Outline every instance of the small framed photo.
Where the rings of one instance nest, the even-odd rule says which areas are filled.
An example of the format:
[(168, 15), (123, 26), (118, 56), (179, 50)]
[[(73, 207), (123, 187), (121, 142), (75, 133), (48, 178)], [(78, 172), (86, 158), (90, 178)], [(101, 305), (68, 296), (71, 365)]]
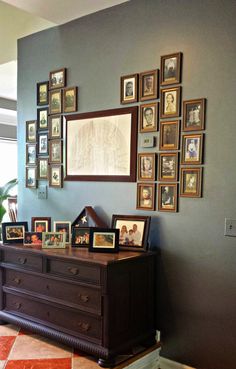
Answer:
[(154, 70), (143, 72), (139, 74), (139, 95), (140, 101), (150, 100), (159, 98), (158, 97), (158, 84), (159, 74), (157, 69), (155, 70)]
[(63, 187), (62, 178), (62, 165), (57, 165), (51, 164), (49, 170), (49, 185), (50, 187), (61, 188)]
[(63, 90), (63, 112), (65, 113), (76, 112), (77, 110), (78, 90), (77, 87), (68, 87)]
[(52, 114), (58, 114), (62, 112), (62, 90), (60, 89), (54, 89), (56, 90), (51, 90), (49, 93), (49, 113)]
[(118, 228), (120, 232), (119, 233), (119, 242), (120, 250), (139, 251), (146, 251), (148, 247), (148, 240), (149, 232), (151, 217), (147, 216), (118, 215), (112, 215), (112, 228)]
[(72, 247), (89, 247), (90, 239), (90, 228), (86, 227), (73, 227), (72, 232)]
[(186, 168), (181, 168), (181, 175), (180, 196), (183, 197), (196, 197), (198, 198), (202, 196), (202, 169), (201, 167), (197, 168), (193, 168), (190, 167)]
[(161, 85), (168, 85), (181, 83), (181, 79), (182, 59), (182, 54), (183, 53), (180, 52), (176, 53), (163, 56), (161, 56)]
[(57, 232), (66, 233), (66, 241), (65, 241), (67, 244), (71, 242), (71, 222), (67, 221), (55, 221), (54, 224), (54, 232)]
[(26, 246), (33, 245), (42, 245), (42, 233), (40, 232), (25, 232), (24, 237), (24, 245), (28, 245)]
[(177, 212), (177, 184), (159, 184), (158, 187), (158, 209), (159, 211), (168, 212)]
[(31, 220), (31, 231), (34, 232), (50, 232), (51, 230), (51, 217), (32, 217)]
[(121, 104), (127, 104), (135, 102), (139, 101), (138, 100), (138, 74), (134, 74), (130, 75), (122, 76), (120, 82), (120, 100)]
[(30, 121), (26, 121), (26, 142), (29, 143), (36, 143), (37, 141), (37, 122), (36, 120), (32, 120)]
[(26, 165), (36, 165), (37, 163), (36, 148), (36, 144), (27, 144), (26, 147)]
[(48, 158), (38, 158), (38, 179), (41, 180), (47, 180), (48, 178)]
[(138, 156), (138, 180), (153, 181), (155, 181), (156, 171), (156, 157), (155, 153), (139, 153)]
[(156, 132), (158, 128), (159, 107), (159, 103), (153, 103), (149, 104), (146, 104), (140, 105), (140, 132)]
[(160, 135), (159, 146), (159, 150), (178, 150), (179, 148), (179, 121), (175, 120), (177, 121), (161, 121), (160, 124)]
[(43, 82), (37, 83), (37, 105), (39, 106), (44, 105), (48, 105), (48, 95), (49, 83), (50, 82), (47, 81)]
[(37, 167), (26, 167), (26, 188), (37, 188)]
[(62, 162), (62, 141), (59, 139), (49, 140), (49, 160), (50, 164), (61, 164)]
[(183, 131), (191, 131), (204, 130), (205, 126), (205, 113), (206, 99), (202, 98), (201, 99), (189, 100), (183, 102)]
[(28, 223), (26, 222), (3, 222), (2, 225), (2, 235), (3, 243), (23, 243), (24, 239), (24, 235), (27, 230), (28, 232)]
[(196, 165), (198, 164), (202, 164), (202, 160), (203, 140), (203, 134), (190, 134), (188, 135), (183, 135), (182, 138), (182, 142), (181, 163), (184, 164), (192, 164)]
[(145, 210), (155, 210), (155, 184), (147, 183), (138, 183), (137, 186), (137, 204), (136, 208), (138, 209)]
[(161, 153), (159, 154), (158, 167), (158, 180), (161, 181), (177, 181), (178, 179), (178, 153)]
[(50, 72), (49, 77), (49, 88), (52, 89), (56, 89), (61, 88), (66, 86), (66, 68), (61, 68), (63, 69), (60, 69)]
[(89, 251), (94, 252), (115, 253), (119, 251), (119, 229), (114, 229), (94, 228), (90, 228), (90, 238)]
[(48, 108), (39, 108), (41, 109), (37, 109), (37, 115), (38, 129), (41, 130), (47, 130), (48, 128)]
[(66, 238), (66, 234), (62, 232), (43, 232), (42, 235), (42, 248), (45, 249), (49, 249), (66, 248), (66, 241), (65, 243)]
[(160, 117), (163, 118), (178, 117), (180, 114), (180, 102), (181, 88), (180, 86), (175, 88), (162, 89), (161, 92), (161, 110)]
[(41, 133), (41, 131), (38, 135), (38, 154), (41, 155), (48, 155), (48, 133)]
[(53, 116), (49, 116), (49, 138), (52, 139), (62, 138), (63, 134), (62, 120), (62, 116), (60, 115), (51, 115)]

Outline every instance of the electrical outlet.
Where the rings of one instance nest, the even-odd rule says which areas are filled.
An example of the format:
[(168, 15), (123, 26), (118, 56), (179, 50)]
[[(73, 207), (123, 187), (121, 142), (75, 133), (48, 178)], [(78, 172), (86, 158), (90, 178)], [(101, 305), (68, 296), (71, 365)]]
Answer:
[(47, 186), (45, 185), (40, 185), (38, 188), (38, 193), (37, 191), (38, 195), (38, 199), (47, 199)]
[(225, 219), (225, 229), (224, 234), (225, 236), (229, 236), (236, 237), (236, 219), (226, 218)]

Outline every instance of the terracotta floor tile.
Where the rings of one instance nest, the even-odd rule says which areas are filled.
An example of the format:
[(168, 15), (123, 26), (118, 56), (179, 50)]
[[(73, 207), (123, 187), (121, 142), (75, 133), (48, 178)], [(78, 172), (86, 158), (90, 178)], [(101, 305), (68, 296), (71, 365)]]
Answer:
[(6, 365), (5, 369), (71, 369), (71, 359), (67, 358), (63, 358), (65, 359), (50, 359), (42, 360), (44, 359), (38, 360), (14, 360), (8, 361), (7, 365)]
[(72, 349), (64, 345), (55, 342), (43, 337), (35, 335), (19, 335), (16, 339), (14, 346), (9, 356), (9, 360), (18, 360), (41, 359), (66, 358), (72, 358)]
[(6, 362), (4, 361), (0, 361), (0, 369), (3, 369)]
[(97, 359), (93, 357), (89, 356), (84, 356), (86, 357), (76, 357), (72, 359), (72, 369), (97, 369), (101, 368), (97, 363)]
[(15, 336), (11, 337), (12, 336), (7, 336), (3, 337), (0, 337), (0, 360), (6, 360), (12, 347), (14, 342), (16, 338)]
[(17, 336), (19, 331), (19, 327), (13, 325), (7, 324), (9, 325), (1, 325), (0, 328), (0, 336)]
[(80, 351), (76, 349), (74, 349), (73, 356), (74, 357), (80, 357), (89, 356), (84, 352)]

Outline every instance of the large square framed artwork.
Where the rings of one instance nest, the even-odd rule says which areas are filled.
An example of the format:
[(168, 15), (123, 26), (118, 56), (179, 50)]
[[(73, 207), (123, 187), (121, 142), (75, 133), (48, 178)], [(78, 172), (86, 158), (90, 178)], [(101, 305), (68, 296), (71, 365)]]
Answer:
[(161, 83), (159, 83), (163, 86), (168, 85), (177, 84), (181, 82), (181, 78), (182, 60), (182, 54), (183, 53), (179, 52), (178, 53), (168, 54), (170, 55), (161, 56)]
[(148, 240), (149, 232), (151, 217), (147, 216), (143, 216), (123, 215), (114, 214), (112, 217), (112, 228), (118, 228), (120, 232), (119, 235), (119, 242), (120, 250), (139, 251), (146, 251), (148, 247)]
[(26, 222), (3, 222), (2, 225), (2, 233), (3, 243), (23, 243), (24, 239), (25, 232), (29, 231), (28, 230), (28, 223)]
[(137, 203), (136, 208), (142, 210), (155, 210), (155, 188), (156, 188), (154, 183), (138, 183), (137, 186)]
[(168, 212), (177, 212), (177, 184), (163, 183), (160, 184), (158, 184), (158, 209), (159, 211)]
[(138, 180), (150, 181), (154, 181), (155, 180), (156, 172), (156, 154), (154, 153), (139, 153), (138, 156)]
[(49, 83), (48, 81), (44, 81), (44, 82), (37, 83), (37, 105), (40, 106), (44, 105), (48, 105), (48, 95)]
[(65, 116), (66, 120), (66, 159), (65, 157), (66, 167), (65, 180), (94, 181), (107, 181), (134, 182), (136, 179), (136, 163), (137, 141), (137, 107), (131, 107), (127, 108), (115, 109), (83, 114)]
[(178, 153), (161, 153), (159, 154), (158, 167), (158, 180), (161, 181), (177, 181), (178, 177)]
[(178, 86), (178, 87), (162, 89), (161, 92), (161, 102), (160, 117), (163, 118), (167, 118), (178, 117), (180, 114), (180, 108), (181, 90), (181, 86)]
[(139, 101), (138, 100), (138, 74), (132, 74), (130, 75), (122, 76), (120, 80), (120, 103), (123, 104), (127, 104), (135, 102)]
[(186, 167), (181, 168), (181, 175), (180, 196), (183, 197), (194, 197), (198, 198), (202, 196), (202, 168), (200, 167), (196, 168), (190, 167)]
[(187, 134), (182, 136), (182, 142), (181, 163), (184, 164), (190, 164), (195, 165), (202, 164), (203, 152), (203, 137), (204, 137), (202, 133), (198, 134), (194, 134)]
[(183, 102), (183, 131), (193, 131), (204, 130), (205, 126), (205, 113), (206, 99), (202, 98), (199, 99), (189, 100)]
[(160, 135), (159, 146), (159, 150), (163, 150), (167, 151), (174, 150), (178, 150), (179, 148), (179, 122), (180, 121), (177, 120), (173, 121), (161, 121), (160, 124)]
[(142, 133), (149, 132), (153, 132), (157, 131), (158, 127), (159, 107), (159, 103), (155, 102), (157, 103), (153, 103), (140, 105), (140, 132)]
[(32, 120), (30, 121), (26, 121), (26, 142), (29, 143), (36, 143), (37, 141), (37, 122), (36, 120)]
[(49, 75), (49, 86), (50, 90), (52, 89), (56, 89), (61, 88), (66, 86), (66, 68), (62, 68), (50, 72)]
[(157, 69), (155, 70), (154, 70), (143, 72), (139, 74), (139, 97), (140, 101), (150, 100), (159, 98), (158, 97), (158, 84), (159, 74)]

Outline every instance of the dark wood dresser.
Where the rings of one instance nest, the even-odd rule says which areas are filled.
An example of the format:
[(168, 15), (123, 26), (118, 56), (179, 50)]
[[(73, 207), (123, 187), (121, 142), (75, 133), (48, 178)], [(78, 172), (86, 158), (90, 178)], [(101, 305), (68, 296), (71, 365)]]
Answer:
[(114, 365), (114, 357), (139, 344), (147, 346), (155, 343), (154, 295), (155, 291), (154, 285), (155, 253), (150, 252), (144, 253), (122, 251), (117, 254), (90, 253), (87, 249), (75, 249), (70, 247), (66, 249), (43, 250), (38, 247), (28, 247), (20, 245), (8, 245), (0, 244), (0, 323), (9, 322), (80, 349), (97, 357), (100, 366), (107, 367)]

